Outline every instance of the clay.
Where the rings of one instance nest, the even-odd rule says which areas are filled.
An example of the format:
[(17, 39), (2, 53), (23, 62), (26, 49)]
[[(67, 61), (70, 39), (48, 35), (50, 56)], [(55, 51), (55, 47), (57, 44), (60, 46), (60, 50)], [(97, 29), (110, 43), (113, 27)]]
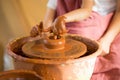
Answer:
[[(10, 55), (16, 59), (21, 61), (22, 58), (22, 61), (26, 61), (27, 59), (27, 62), (38, 63), (39, 64), (40, 63), (44, 64), (42, 63), (49, 64), (60, 64), (65, 62), (67, 60), (58, 60), (56, 59), (57, 60), (52, 59), (54, 60), (50, 59), (42, 59), (44, 58), (37, 59), (33, 58), (29, 58), (29, 56), (26, 56), (24, 52), (23, 53), (22, 48), (24, 45), (25, 44), (28, 42), (34, 41), (39, 39), (41, 38), (34, 39), (36, 38), (26, 37), (20, 37), (22, 38), (18, 38), (12, 41), (7, 45), (7, 49), (9, 54)], [(98, 43), (99, 42), (97, 42), (93, 40), (91, 40), (87, 38), (81, 36), (73, 35), (74, 36), (70, 35), (65, 36), (72, 39), (73, 39), (77, 41), (79, 41), (83, 43), (87, 46), (87, 52), (82, 56), (74, 59), (74, 60), (77, 59), (81, 58), (79, 59), (86, 58), (92, 54), (96, 55), (95, 54), (95, 52), (97, 56), (101, 51), (100, 47)]]
[[(18, 70), (13, 71), (3, 72), (0, 76), (2, 79), (11, 78), (9, 77), (17, 78), (15, 77), (21, 78), (21, 77), (26, 79), (28, 80), (29, 78), (33, 80), (37, 80), (42, 78), (42, 80), (89, 80), (92, 74), (94, 68), (96, 57), (101, 53), (101, 49), (98, 42), (81, 36), (68, 34), (69, 35), (65, 35), (67, 31), (65, 25), (65, 19), (67, 19), (63, 16), (60, 16), (54, 21), (55, 23), (47, 29), (44, 29), (43, 24), (42, 22), (34, 27), (33, 28), (30, 33), (31, 36), (27, 37), (22, 37), (14, 40), (8, 43), (7, 48), (9, 55), (11, 55), (13, 58), (15, 69), (22, 69), (25, 71), (16, 71)], [(32, 70), (32, 72), (31, 72), (27, 70)], [(41, 76), (40, 78), (38, 77)]]
[(49, 49), (55, 49), (53, 50), (64, 49), (65, 47), (65, 42), (66, 44), (65, 39), (64, 37), (56, 38), (54, 37), (56, 36), (50, 36), (48, 37), (47, 37), (42, 40), (40, 41), (42, 41), (44, 46)]
[[(40, 39), (29, 42), (27, 42), (27, 43), (23, 45), (22, 50), (26, 56), (33, 58), (37, 58), (50, 59), (66, 59), (66, 60), (68, 59), (77, 58), (85, 54), (87, 50), (87, 48), (85, 44), (79, 41), (78, 41), (65, 37), (65, 35), (62, 35), (66, 32), (65, 23), (65, 19), (64, 21), (65, 17), (63, 16), (58, 17), (55, 21), (55, 23), (56, 23), (58, 24), (51, 26), (51, 30), (48, 31), (46, 30), (43, 29), (43, 23), (41, 22), (38, 27), (38, 30), (39, 36), (42, 38)], [(44, 35), (46, 32), (47, 31), (49, 33), (51, 33), (50, 34), (46, 36)], [(52, 30), (53, 32), (52, 34), (51, 32)]]
[(57, 65), (53, 65), (49, 64), (50, 65), (46, 64), (48, 65), (44, 64), (37, 64), (39, 65), (35, 65), (33, 68), (34, 71), (38, 73), (37, 74), (42, 76), (42, 78), (43, 76), (45, 80), (62, 80), (62, 74), (58, 67), (55, 66)]
[[(35, 71), (36, 73), (44, 78), (46, 79), (44, 80), (69, 80), (70, 77), (73, 80), (79, 80), (79, 78), (82, 78), (82, 80), (88, 80), (90, 79), (84, 79), (81, 77), (83, 76), (85, 78), (91, 77), (90, 76), (91, 75), (87, 75), (89, 74), (92, 74), (90, 70), (93, 69), (93, 65), (95, 65), (90, 63), (94, 63), (96, 62), (91, 62), (91, 60), (96, 58), (101, 52), (100, 46), (99, 46), (98, 42), (95, 41), (81, 36), (75, 35), (66, 35), (66, 37), (64, 38), (70, 39), (84, 43), (87, 47), (87, 52), (82, 56), (77, 57), (77, 58), (62, 59), (58, 59), (50, 58), (52, 59), (44, 58), (39, 58), (26, 56), (24, 52), (23, 53), (22, 48), (26, 43), (31, 42), (38, 41), (36, 40), (40, 41), (41, 38), (23, 37), (16, 39), (10, 42), (7, 47), (8, 53), (12, 56), (14, 60), (16, 65), (15, 64), (15, 69), (29, 69), (27, 68), (31, 67), (31, 70)], [(90, 71), (89, 72), (85, 69), (86, 72), (87, 74), (84, 74), (82, 75), (82, 73), (86, 73), (84, 72), (81, 71), (85, 71), (84, 70), (83, 64), (86, 64), (90, 66), (86, 68)], [(74, 71), (72, 70), (79, 71), (75, 73), (74, 72)], [(23, 65), (26, 64), (24, 67), (20, 65)], [(77, 76), (78, 74), (79, 76), (79, 77)], [(87, 77), (85, 76), (89, 76), (88, 77)]]
[(30, 57), (33, 58), (37, 58), (52, 59), (66, 59), (66, 60), (68, 59), (77, 58), (85, 54), (87, 50), (87, 47), (82, 42), (76, 41), (71, 38), (65, 38), (67, 39), (62, 38), (61, 39), (53, 40), (51, 39), (47, 39), (42, 41), (42, 39), (39, 39), (35, 41), (28, 42), (24, 45), (23, 45), (22, 49), (25, 55)]
[(0, 80), (18, 80), (19, 77), (19, 80), (23, 79), (22, 80), (24, 79), (25, 80), (45, 80), (37, 74), (35, 73), (37, 72), (25, 70), (10, 70), (8, 71), (0, 72)]

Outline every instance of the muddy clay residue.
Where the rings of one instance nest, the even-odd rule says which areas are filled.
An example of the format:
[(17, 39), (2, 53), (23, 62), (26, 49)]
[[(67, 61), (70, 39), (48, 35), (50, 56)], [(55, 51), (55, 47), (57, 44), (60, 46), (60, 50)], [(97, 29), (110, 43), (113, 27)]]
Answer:
[[(28, 59), (29, 58), (34, 59), (38, 59), (38, 58), (37, 58), (26, 56), (24, 52), (22, 51), (22, 47), (25, 43), (30, 42), (31, 42), (31, 37), (22, 37), (24, 38), (17, 39), (9, 43), (11, 44), (7, 45), (10, 46), (8, 48), (10, 49), (7, 49), (11, 52), (13, 52), (9, 54), (16, 58), (16, 56), (21, 56), (21, 57), (25, 59), (22, 60), (26, 59), (27, 58)], [(89, 55), (97, 51), (99, 47), (97, 43), (94, 41), (90, 40), (90, 39), (78, 36), (73, 36), (69, 35), (67, 36), (66, 37), (66, 38), (70, 38), (74, 40), (79, 41), (83, 43), (87, 46), (87, 52), (83, 55), (80, 57), (84, 57)], [(49, 63), (50, 62), (51, 64), (50, 60), (53, 60), (51, 59), (40, 58), (39, 57), (39, 62), (41, 59), (42, 62), (47, 61), (44, 63)], [(66, 59), (62, 60), (64, 59), (54, 59), (53, 57), (54, 62), (53, 63), (60, 62), (58, 61), (62, 62), (67, 60)], [(78, 58), (80, 58), (79, 56)], [(75, 59), (77, 59), (76, 57)]]
[[(34, 37), (34, 39), (31, 37), (24, 37), (14, 40), (9, 43), (7, 47), (8, 51), (9, 54), (14, 58), (15, 64), (15, 68), (18, 69), (23, 69), (23, 68), (19, 66), (26, 64), (24, 69), (28, 69), (28, 67), (32, 66), (31, 69), (31, 70), (35, 71), (38, 75), (42, 77), (46, 80), (68, 80), (69, 77), (72, 77), (72, 80), (77, 79), (75, 80), (79, 80), (79, 77), (75, 76), (81, 74), (81, 72), (77, 73), (73, 73), (75, 72), (71, 70), (75, 70), (78, 71), (80, 69), (81, 65), (84, 66), (80, 63), (85, 63), (83, 62), (89, 60), (88, 62), (85, 62), (89, 65), (90, 60), (89, 59), (92, 57), (89, 57), (90, 55), (95, 54), (97, 53), (95, 52), (99, 52), (99, 46), (97, 42), (93, 40), (90, 40), (90, 39), (79, 36), (76, 36), (68, 35), (64, 37), (67, 39), (72, 39), (70, 40), (81, 42), (81, 43), (86, 45), (87, 49), (84, 55), (75, 57), (73, 58), (67, 57), (69, 58), (63, 58), (63, 54), (61, 59), (60, 56), (57, 58), (56, 57), (54, 58), (52, 57), (50, 58), (43, 57), (43, 53), (41, 57), (32, 57), (25, 54), (27, 53), (24, 53), (22, 49), (24, 45), (25, 45), (29, 42), (30, 43), (34, 41), (36, 41), (36, 43), (43, 43), (41, 42), (40, 42), (40, 38), (35, 39)], [(72, 48), (73, 50), (68, 49), (69, 51), (68, 55), (69, 55), (73, 54), (71, 53), (72, 51), (75, 52), (73, 48)], [(52, 53), (48, 53), (48, 55), (53, 55)], [(93, 58), (97, 56), (99, 54), (93, 56)], [(92, 67), (89, 67), (89, 71), (91, 68)], [(65, 72), (69, 72), (69, 74), (67, 73)], [(39, 44), (38, 46), (40, 46)]]
[[(61, 46), (61, 44), (62, 42), (61, 41), (59, 42), (59, 40), (52, 40), (52, 42), (51, 43), (45, 44), (43, 42), (41, 39), (35, 41), (31, 41), (31, 42), (26, 43), (25, 45), (23, 45), (22, 49), (24, 53), (26, 54), (28, 57), (32, 57), (32, 58), (44, 58), (44, 59), (73, 59), (79, 57), (85, 54), (87, 50), (87, 47), (85, 46), (85, 44), (83, 44), (82, 42), (78, 41), (69, 38), (66, 38), (66, 40), (65, 40), (64, 45)], [(49, 47), (46, 47), (46, 45), (48, 46), (52, 46), (49, 48)], [(60, 44), (57, 44), (57, 41), (58, 41), (58, 43), (60, 43)], [(56, 44), (58, 45), (56, 46)], [(58, 47), (60, 45), (60, 47)], [(54, 46), (54, 47), (53, 47)], [(52, 48), (51, 48), (52, 47)]]
[(24, 79), (25, 80), (42, 80), (44, 79), (37, 74), (35, 73), (37, 72), (26, 70), (10, 70), (8, 71), (0, 72), (0, 80), (19, 80), (17, 79), (22, 80)]

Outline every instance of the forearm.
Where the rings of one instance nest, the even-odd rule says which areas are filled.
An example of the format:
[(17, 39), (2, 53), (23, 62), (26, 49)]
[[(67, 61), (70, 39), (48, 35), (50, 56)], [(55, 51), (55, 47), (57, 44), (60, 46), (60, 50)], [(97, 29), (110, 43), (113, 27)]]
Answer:
[(118, 6), (116, 11), (110, 24), (108, 29), (103, 37), (102, 36), (103, 39), (108, 41), (108, 43), (111, 43), (119, 32), (120, 32), (120, 7)]
[(89, 17), (91, 14), (94, 3), (94, 0), (82, 0), (82, 4), (81, 8), (74, 10), (63, 15), (64, 16), (66, 17), (65, 22), (74, 22), (83, 20)]
[(74, 22), (81, 21), (89, 17), (92, 11), (93, 10), (89, 11), (91, 10), (88, 11), (87, 9), (78, 9), (73, 11), (72, 11), (63, 15), (64, 16), (66, 17), (65, 22)]
[(45, 29), (46, 29), (52, 25), (54, 19), (55, 11), (54, 9), (48, 8), (46, 12), (45, 17), (43, 21), (44, 30)]

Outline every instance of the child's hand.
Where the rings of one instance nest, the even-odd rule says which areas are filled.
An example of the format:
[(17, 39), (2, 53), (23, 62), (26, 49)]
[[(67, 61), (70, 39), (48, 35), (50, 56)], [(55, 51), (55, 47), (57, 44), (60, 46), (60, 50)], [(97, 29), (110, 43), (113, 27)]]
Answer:
[(35, 26), (34, 25), (30, 32), (30, 36), (33, 37), (35, 37), (39, 35), (38, 29), (38, 25)]
[(51, 27), (54, 34), (57, 35), (62, 35), (67, 32), (65, 24), (65, 17), (64, 16), (60, 16), (56, 19), (55, 20), (53, 23), (52, 27)]
[(39, 35), (42, 35), (43, 29), (43, 22), (40, 22), (40, 24), (33, 27), (30, 33), (31, 38), (32, 37), (35, 37)]

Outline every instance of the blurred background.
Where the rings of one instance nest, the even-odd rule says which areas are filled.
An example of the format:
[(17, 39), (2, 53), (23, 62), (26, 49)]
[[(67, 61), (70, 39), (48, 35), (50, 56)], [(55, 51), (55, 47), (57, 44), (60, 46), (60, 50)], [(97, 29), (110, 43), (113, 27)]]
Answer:
[[(9, 41), (19, 37), (26, 36), (28, 36), (30, 31), (33, 26), (37, 24), (41, 21), (43, 20), (46, 9), (46, 5), (48, 0), (0, 0), (0, 71), (3, 71), (5, 66), (4, 65), (4, 54), (7, 53), (6, 50), (6, 46)], [(8, 63), (7, 64), (8, 66), (12, 65), (11, 61), (8, 59), (6, 59)]]

